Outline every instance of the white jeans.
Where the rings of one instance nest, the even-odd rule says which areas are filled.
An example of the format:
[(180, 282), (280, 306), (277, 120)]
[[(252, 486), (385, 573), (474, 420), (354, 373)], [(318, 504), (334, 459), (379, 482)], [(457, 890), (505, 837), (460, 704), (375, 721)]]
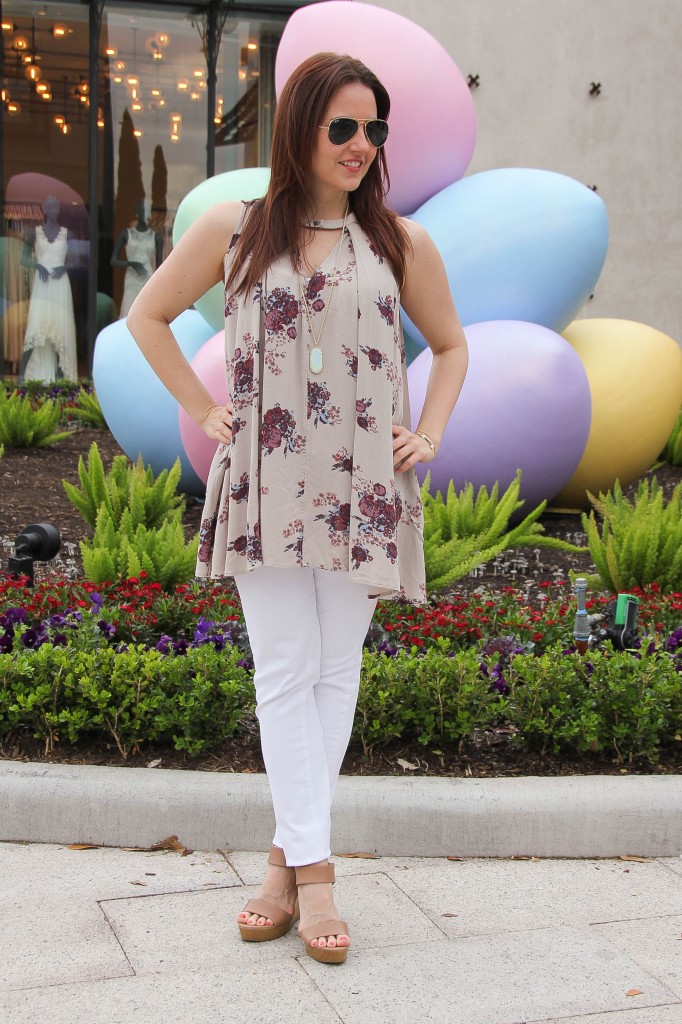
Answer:
[(257, 707), (263, 755), (272, 795), (276, 824), (273, 844), (283, 848), (288, 866), (314, 863), (330, 856), (331, 807), (341, 765), (350, 738), (358, 695), (363, 643), (378, 600), (367, 598), (373, 587), (351, 581), (345, 572), (299, 567), (261, 567), (235, 577), (254, 660)]

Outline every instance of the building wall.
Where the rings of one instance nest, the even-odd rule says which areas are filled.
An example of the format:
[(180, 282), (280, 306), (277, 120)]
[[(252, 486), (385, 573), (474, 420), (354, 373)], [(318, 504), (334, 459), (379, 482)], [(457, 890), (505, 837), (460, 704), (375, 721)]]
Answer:
[[(682, 76), (679, 72), (679, 45), (682, 38), (682, 2), (678, 0), (435, 0), (382, 0), (381, 6), (412, 19), (437, 38), (454, 59), (462, 73), (480, 75), (480, 86), (472, 91), (478, 118), (478, 140), (468, 173), (508, 166), (536, 167), (561, 172), (598, 189), (609, 214), (610, 242), (606, 263), (592, 299), (579, 315), (627, 318), (648, 323), (682, 342), (682, 302), (680, 296), (682, 216)], [(589, 96), (591, 82), (601, 82), (601, 95)]]

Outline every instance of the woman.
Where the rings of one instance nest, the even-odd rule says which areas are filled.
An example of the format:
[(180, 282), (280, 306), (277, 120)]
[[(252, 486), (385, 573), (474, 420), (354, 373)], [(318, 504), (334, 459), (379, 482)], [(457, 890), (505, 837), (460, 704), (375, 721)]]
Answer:
[[(425, 601), (421, 500), (414, 464), (432, 460), (467, 371), (466, 343), (450, 294), (442, 261), (427, 232), (384, 206), (389, 97), (373, 73), (351, 57), (325, 53), (312, 56), (293, 72), (281, 94), (274, 119), (270, 186), (263, 201), (219, 204), (197, 220), (142, 291), (128, 317), (129, 328), (158, 376), (209, 437), (219, 442), (209, 473), (197, 566), (199, 577), (235, 576), (254, 657), (257, 714), (277, 826), (262, 888), (237, 919), (242, 939), (260, 941), (285, 935), (297, 918), (307, 954), (322, 962), (343, 962), (349, 947), (348, 927), (338, 916), (332, 893), (334, 869), (330, 862), (330, 807), (355, 712), (364, 639), (379, 596)], [(227, 406), (217, 406), (184, 359), (167, 324), (216, 282), (225, 280)], [(400, 301), (433, 350), (433, 366), (418, 430), (411, 431), (403, 341), (397, 312)]]

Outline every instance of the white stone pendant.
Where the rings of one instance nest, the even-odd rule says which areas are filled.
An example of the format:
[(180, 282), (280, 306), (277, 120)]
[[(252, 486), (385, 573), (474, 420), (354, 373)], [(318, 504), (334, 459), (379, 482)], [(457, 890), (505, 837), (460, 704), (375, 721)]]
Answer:
[(323, 368), (323, 361), (322, 350), (316, 346), (309, 349), (309, 363), (310, 371), (315, 374), (321, 373)]

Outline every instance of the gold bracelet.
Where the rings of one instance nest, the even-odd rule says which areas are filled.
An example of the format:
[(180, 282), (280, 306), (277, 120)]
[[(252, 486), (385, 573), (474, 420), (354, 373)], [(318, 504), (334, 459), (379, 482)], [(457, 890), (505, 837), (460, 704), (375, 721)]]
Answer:
[(414, 432), (424, 439), (430, 447), (432, 451), (434, 456), (437, 454), (438, 446), (425, 432), (418, 430)]

